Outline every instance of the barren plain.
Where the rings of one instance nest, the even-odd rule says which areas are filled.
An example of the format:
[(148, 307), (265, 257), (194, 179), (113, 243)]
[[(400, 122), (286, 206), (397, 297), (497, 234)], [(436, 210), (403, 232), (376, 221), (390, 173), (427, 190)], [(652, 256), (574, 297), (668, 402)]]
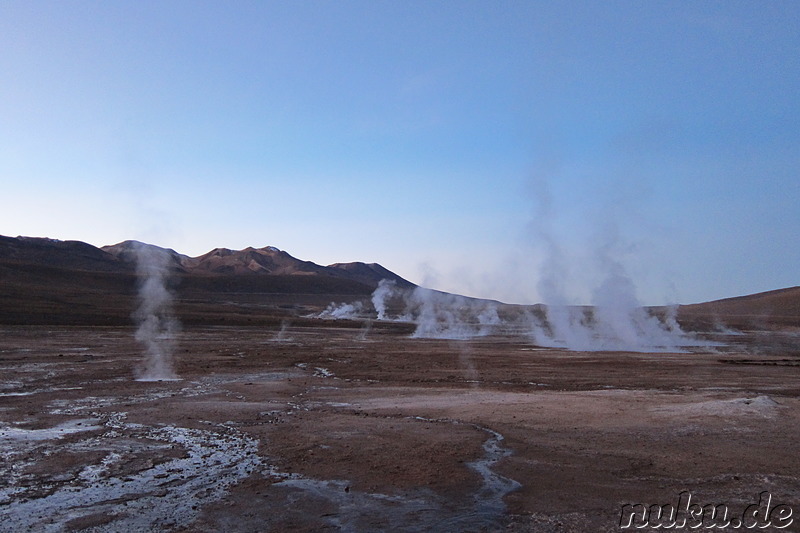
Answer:
[[(228, 531), (433, 531), (594, 532), (619, 531), (620, 511), (624, 504), (667, 504), (688, 490), (697, 501), (744, 509), (764, 492), (800, 513), (800, 347), (800, 331), (788, 328), (715, 334), (720, 346), (679, 353), (574, 352), (536, 347), (529, 340), (508, 336), (488, 336), (462, 341), (414, 339), (400, 325), (375, 323), (368, 330), (350, 322), (309, 320), (277, 326), (185, 327), (179, 335), (176, 362), (179, 381), (144, 382), (133, 379), (142, 354), (130, 327), (0, 326), (0, 531)], [(797, 530), (800, 519), (783, 531)]]

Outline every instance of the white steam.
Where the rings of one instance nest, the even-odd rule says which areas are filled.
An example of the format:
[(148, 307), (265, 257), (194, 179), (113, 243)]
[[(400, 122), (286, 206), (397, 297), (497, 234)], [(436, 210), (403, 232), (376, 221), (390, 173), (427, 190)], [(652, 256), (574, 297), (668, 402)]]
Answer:
[(497, 303), (485, 300), (478, 300), (418, 287), (411, 289), (399, 288), (393, 280), (383, 279), (370, 297), (375, 315), (371, 315), (369, 307), (360, 301), (338, 304), (332, 303), (316, 317), (326, 319), (366, 320), (359, 339), (364, 340), (372, 326), (371, 321), (372, 317), (385, 321), (399, 321), (416, 323), (416, 328), (411, 337), (419, 338), (464, 339), (488, 335), (494, 332), (495, 328), (503, 325), (497, 311)]
[(556, 240), (553, 225), (554, 215), (549, 187), (546, 179), (536, 181), (537, 214), (533, 226), (536, 239), (541, 245), (542, 261), (537, 289), (545, 304), (545, 321), (532, 320), (531, 334), (536, 344), (583, 351), (618, 350), (644, 352), (681, 351), (681, 347), (694, 346), (702, 343), (683, 332), (675, 319), (675, 307), (670, 307), (660, 318), (643, 307), (636, 294), (636, 288), (621, 259), (631, 247), (624, 247), (613, 213), (609, 213), (593, 240), (594, 248), (591, 259), (582, 263), (599, 276), (599, 283), (591, 290), (592, 308), (571, 306), (567, 288), (576, 284), (570, 267), (577, 261), (569, 261), (565, 251)]
[[(570, 252), (572, 240), (557, 239), (554, 227), (556, 219), (547, 179), (536, 181), (537, 212), (532, 227), (540, 258), (537, 289), (545, 305), (534, 308), (503, 306), (492, 301), (473, 299), (423, 288), (405, 289), (383, 279), (372, 295), (371, 302), (378, 320), (398, 320), (417, 324), (413, 336), (419, 338), (465, 339), (495, 334), (524, 334), (537, 345), (582, 351), (679, 352), (690, 346), (708, 346), (713, 344), (685, 333), (676, 321), (676, 307), (668, 307), (652, 310), (644, 307), (638, 297), (635, 284), (626, 267), (626, 262), (635, 249), (623, 237), (617, 222), (625, 206), (617, 202), (599, 218), (589, 247), (590, 253), (582, 257)], [(335, 318), (355, 318), (366, 310), (358, 303), (330, 307), (322, 315)], [(582, 289), (584, 306), (578, 306), (576, 296)]]
[(293, 340), (289, 335), (289, 329), (291, 325), (290, 321), (286, 320), (282, 320), (280, 330), (275, 335), (272, 340), (275, 342), (289, 342)]
[(353, 303), (344, 303), (340, 304), (332, 303), (323, 311), (317, 315), (318, 318), (333, 319), (357, 319), (363, 307), (362, 303), (357, 301)]
[(370, 333), (372, 326), (372, 320), (366, 320), (363, 325), (356, 338), (359, 341), (366, 341)]
[(469, 299), (461, 296), (438, 292), (428, 289), (417, 287), (411, 293), (407, 301), (406, 316), (418, 325), (412, 337), (423, 338), (466, 339), (478, 336), (484, 336), (491, 333), (493, 326), (501, 325), (494, 302)]
[(382, 279), (377, 288), (373, 293), (372, 298), (372, 302), (377, 314), (377, 320), (385, 320), (387, 317), (387, 301), (394, 291), (396, 286), (394, 280)]
[(139, 305), (133, 316), (138, 326), (134, 338), (145, 347), (145, 358), (137, 374), (137, 379), (141, 381), (157, 381), (178, 379), (173, 364), (173, 356), (180, 324), (173, 314), (173, 298), (167, 287), (169, 275), (170, 255), (167, 251), (157, 247), (138, 243), (133, 249), (137, 262), (137, 274), (139, 278)]
[[(464, 339), (492, 334), (494, 327), (502, 324), (497, 312), (497, 304), (491, 301), (472, 299), (419, 287), (410, 290), (397, 288), (393, 281), (382, 280), (372, 296), (372, 302), (379, 320), (396, 320), (415, 323), (417, 327), (412, 337), (419, 338)], [(395, 305), (402, 304), (403, 310), (401, 314), (392, 317), (388, 311), (390, 299)]]
[[(316, 318), (340, 320), (359, 320), (363, 321), (362, 326), (355, 339), (359, 341), (366, 341), (372, 329), (372, 318), (365, 318), (364, 303), (360, 301), (350, 303), (342, 303), (340, 304), (332, 303), (323, 311), (315, 316)], [(383, 285), (386, 280), (382, 280), (380, 285)], [(378, 311), (378, 315), (381, 316), (381, 311)], [(374, 292), (378, 293), (379, 288)]]
[(534, 324), (532, 334), (537, 344), (584, 351), (617, 350), (643, 352), (680, 351), (681, 347), (697, 345), (698, 341), (692, 339), (682, 331), (675, 318), (675, 307), (668, 307), (662, 317), (656, 316), (644, 308), (636, 296), (635, 286), (619, 262), (607, 257), (601, 261), (605, 275), (599, 286), (592, 291), (592, 308), (569, 307), (563, 303), (566, 299), (563, 293), (547, 292), (562, 284), (555, 278), (557, 271), (546, 272), (541, 279), (542, 293), (559, 303), (545, 306), (546, 324)]
[[(332, 319), (365, 320), (365, 325), (359, 338), (363, 340), (371, 325), (371, 316), (384, 321), (410, 322), (417, 325), (411, 337), (421, 338), (463, 340), (491, 335), (511, 335), (527, 337), (539, 346), (563, 348), (578, 351), (625, 351), (648, 352), (682, 351), (685, 347), (710, 345), (683, 332), (676, 321), (676, 307), (666, 307), (654, 312), (642, 307), (635, 295), (635, 287), (620, 264), (610, 260), (607, 275), (593, 293), (593, 306), (548, 305), (531, 308), (504, 305), (493, 301), (470, 298), (419, 287), (412, 289), (401, 288), (391, 281), (383, 280), (371, 296), (375, 314), (370, 316), (370, 309), (361, 302), (332, 304), (317, 317)], [(560, 285), (560, 279), (542, 278), (542, 286), (551, 288), (557, 301), (565, 302), (566, 298), (554, 289)]]

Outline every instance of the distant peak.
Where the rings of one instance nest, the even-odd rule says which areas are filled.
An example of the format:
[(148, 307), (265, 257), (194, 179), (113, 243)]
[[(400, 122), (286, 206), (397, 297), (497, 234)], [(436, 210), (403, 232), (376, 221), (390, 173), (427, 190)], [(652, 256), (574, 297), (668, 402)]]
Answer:
[(146, 244), (142, 242), (134, 240), (126, 240), (116, 244), (103, 246), (99, 247), (104, 250), (115, 249), (123, 250), (121, 249), (130, 249), (136, 247), (146, 246)]
[(218, 247), (219, 248), (215, 248), (208, 253), (208, 255), (226, 256), (234, 253), (234, 251), (230, 249), (226, 248), (222, 248)]
[(258, 252), (281, 253), (281, 250), (275, 247), (271, 246), (266, 246), (261, 248), (257, 248), (252, 246), (249, 246), (241, 250), (241, 252)]

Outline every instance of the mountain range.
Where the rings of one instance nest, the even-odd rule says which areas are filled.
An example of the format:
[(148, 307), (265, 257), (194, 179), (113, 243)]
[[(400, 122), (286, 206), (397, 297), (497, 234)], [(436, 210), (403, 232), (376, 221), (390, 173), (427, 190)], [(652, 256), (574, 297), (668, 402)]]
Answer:
[(317, 276), (346, 279), (375, 288), (382, 279), (392, 279), (398, 286), (413, 287), (412, 283), (376, 263), (351, 262), (321, 266), (309, 261), (300, 260), (283, 251), (271, 246), (260, 248), (249, 247), (242, 250), (233, 250), (225, 248), (216, 248), (198, 257), (191, 257), (180, 254), (171, 249), (165, 249), (136, 241), (129, 240), (113, 245), (100, 247), (100, 250), (112, 256), (126, 265), (136, 265), (136, 248), (149, 248), (154, 249), (170, 258), (172, 270), (185, 274), (219, 276), (261, 275), (282, 276)]
[[(350, 262), (324, 266), (295, 258), (286, 252), (270, 246), (237, 250), (216, 248), (198, 257), (190, 257), (174, 251), (135, 241), (127, 241), (99, 248), (80, 241), (64, 241), (44, 238), (0, 236), (0, 324), (47, 324), (128, 325), (136, 303), (137, 281), (137, 247), (167, 258), (170, 288), (176, 296), (176, 313), (185, 324), (270, 325), (286, 320), (302, 321), (304, 316), (320, 311), (332, 302), (366, 301), (382, 279), (393, 280), (398, 287), (413, 289), (416, 285), (376, 263)], [(780, 327), (800, 327), (800, 286), (697, 304), (679, 306), (679, 320), (711, 330), (721, 324), (740, 328), (767, 323)]]
[(217, 248), (197, 257), (190, 257), (174, 251), (135, 241), (127, 241), (99, 248), (83, 242), (31, 237), (0, 237), (0, 323), (29, 324), (53, 323), (118, 325), (129, 323), (136, 296), (136, 248), (149, 249), (168, 259), (167, 267), (171, 272), (170, 287), (176, 295), (182, 320), (201, 323), (232, 323), (271, 322), (279, 314), (312, 312), (334, 301), (345, 301), (369, 296), (383, 278), (392, 280), (400, 287), (414, 288), (414, 284), (376, 263), (351, 262), (323, 266), (296, 258), (272, 246), (239, 250)]

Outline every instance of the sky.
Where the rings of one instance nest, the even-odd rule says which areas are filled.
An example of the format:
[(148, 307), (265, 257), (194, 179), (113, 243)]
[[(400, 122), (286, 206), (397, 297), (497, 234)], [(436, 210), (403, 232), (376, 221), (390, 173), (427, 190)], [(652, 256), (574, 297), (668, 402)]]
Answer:
[(299, 258), (322, 264), (354, 261), (377, 262), (412, 281), (432, 288), (515, 303), (542, 302), (542, 273), (556, 264), (566, 302), (589, 303), (608, 272), (621, 273), (634, 284), (642, 304), (691, 303), (798, 285), (800, 275), (800, 4), (794, 1), (415, 1), (71, 1), (5, 0), (0, 5), (0, 233), (83, 241), (99, 246), (135, 238), (195, 257), (212, 249), (276, 246)]

